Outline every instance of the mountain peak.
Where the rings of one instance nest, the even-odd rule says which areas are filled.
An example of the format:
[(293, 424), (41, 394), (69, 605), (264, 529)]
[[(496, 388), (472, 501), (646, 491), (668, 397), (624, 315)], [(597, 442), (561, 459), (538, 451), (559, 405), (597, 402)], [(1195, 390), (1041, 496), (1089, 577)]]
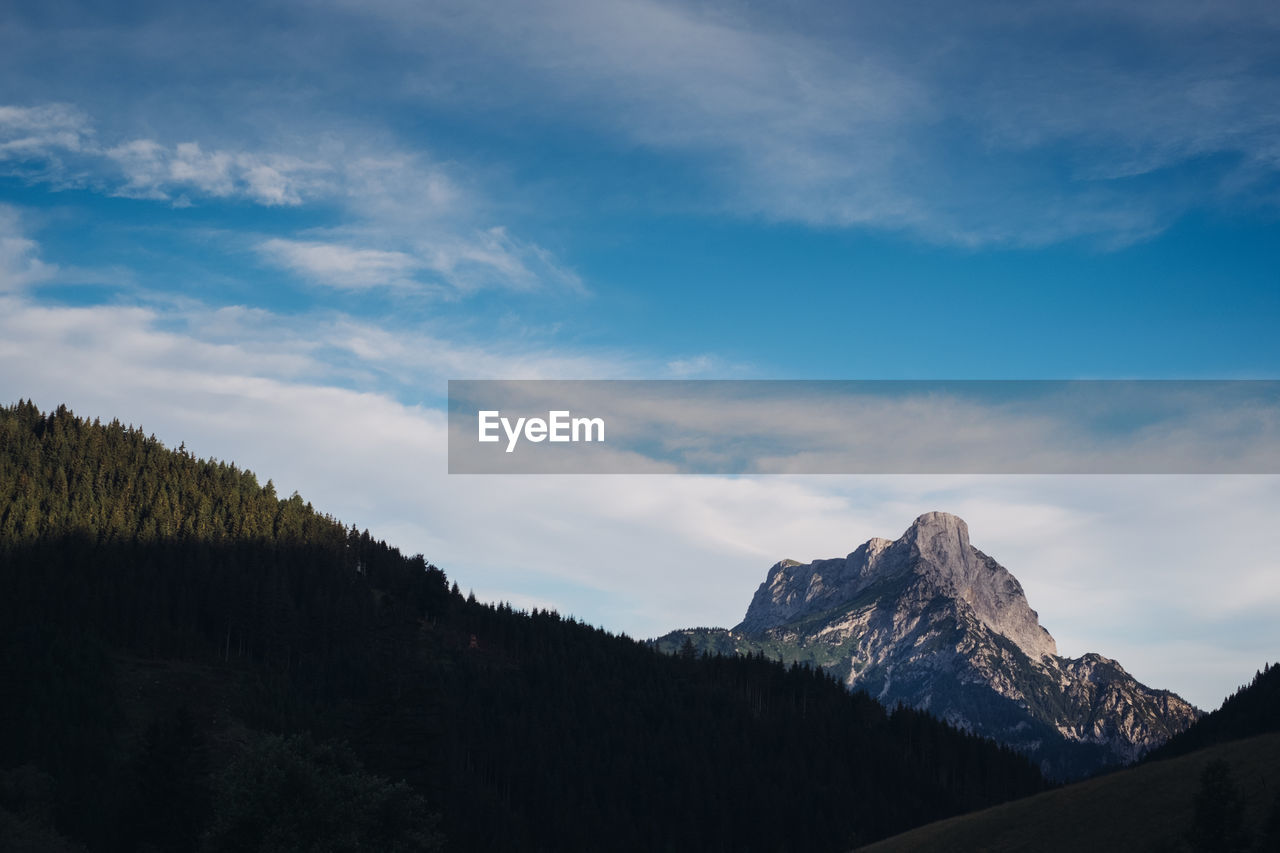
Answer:
[(908, 531), (908, 536), (912, 530), (920, 529), (933, 530), (959, 530), (961, 535), (967, 538), (968, 534), (967, 523), (962, 519), (954, 514), (943, 511), (931, 511), (922, 514), (915, 519)]
[(1057, 653), (1056, 644), (1026, 601), (1021, 585), (1008, 571), (971, 545), (966, 521), (948, 512), (935, 511), (921, 514), (897, 541), (872, 538), (846, 557), (802, 563), (787, 560), (776, 563), (754, 597), (739, 630), (758, 631), (795, 622), (799, 618), (824, 612), (894, 579), (910, 574), (921, 592), (951, 600), (995, 632), (1014, 642), (1033, 659)]
[[(794, 659), (805, 656), (842, 678), (850, 688), (862, 688), (888, 704), (903, 702), (1042, 757), (1048, 772), (1065, 777), (1108, 760), (1130, 760), (1195, 719), (1195, 709), (1176, 696), (1142, 686), (1114, 662), (1093, 654), (1073, 660), (1059, 657), (1053, 637), (1042, 627), (1018, 580), (994, 559), (971, 545), (967, 522), (952, 514), (937, 511), (921, 514), (897, 540), (872, 538), (845, 557), (801, 563), (789, 560), (775, 564), (757, 590), (742, 622), (729, 633), (740, 648), (768, 648)], [(1074, 759), (1065, 743), (1079, 746)]]
[(969, 545), (969, 533), (967, 523), (958, 516), (942, 511), (933, 511), (919, 515), (902, 537), (914, 541), (926, 541), (943, 540), (957, 544), (964, 549)]
[(972, 547), (969, 540), (968, 526), (965, 521), (949, 513), (936, 511), (920, 515), (899, 541), (910, 543), (921, 558), (967, 577), (973, 570)]

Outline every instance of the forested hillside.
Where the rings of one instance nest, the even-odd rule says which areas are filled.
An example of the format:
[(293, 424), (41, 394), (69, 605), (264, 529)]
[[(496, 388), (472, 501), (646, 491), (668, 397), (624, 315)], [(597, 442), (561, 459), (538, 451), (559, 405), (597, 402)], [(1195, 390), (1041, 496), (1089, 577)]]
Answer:
[(249, 472), (167, 448), (138, 429), (81, 420), (63, 408), (47, 415), (23, 402), (0, 410), (0, 818), (0, 839), (55, 849), (354, 850), (837, 850), (1044, 788), (1040, 776), (1023, 758), (914, 712), (888, 713), (866, 695), (852, 695), (819, 671), (750, 658), (668, 654), (553, 613), (477, 603), (435, 567), (318, 512), (297, 495), (282, 499)]
[(1267, 733), (1280, 732), (1280, 664), (1274, 665), (1268, 663), (1256, 673), (1254, 679), (1225, 700), (1220, 708), (1204, 716), (1191, 727), (1173, 738), (1149, 755), (1145, 761), (1159, 760), (1181, 755), (1218, 743)]

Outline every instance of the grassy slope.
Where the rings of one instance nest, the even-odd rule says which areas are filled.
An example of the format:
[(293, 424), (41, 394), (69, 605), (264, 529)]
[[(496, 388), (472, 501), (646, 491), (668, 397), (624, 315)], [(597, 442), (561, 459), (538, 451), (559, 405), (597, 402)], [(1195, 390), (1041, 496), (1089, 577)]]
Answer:
[(1017, 851), (1148, 850), (1154, 844), (1179, 838), (1189, 825), (1201, 771), (1212, 759), (1223, 758), (1230, 764), (1232, 776), (1245, 798), (1245, 824), (1256, 834), (1265, 821), (1280, 785), (1280, 734), (1269, 734), (1207, 748), (1179, 758), (1151, 763), (956, 818), (933, 823), (861, 849), (867, 853), (947, 851)]

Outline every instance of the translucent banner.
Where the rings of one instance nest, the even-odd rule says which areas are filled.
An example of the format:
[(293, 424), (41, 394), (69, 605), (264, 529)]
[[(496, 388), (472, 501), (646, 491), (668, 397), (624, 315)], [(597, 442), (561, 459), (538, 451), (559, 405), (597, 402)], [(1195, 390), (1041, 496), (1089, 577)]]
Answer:
[(1280, 473), (1280, 380), (804, 381), (730, 380), (453, 380), (449, 382), (449, 473), (572, 474), (1009, 474), (1271, 474)]

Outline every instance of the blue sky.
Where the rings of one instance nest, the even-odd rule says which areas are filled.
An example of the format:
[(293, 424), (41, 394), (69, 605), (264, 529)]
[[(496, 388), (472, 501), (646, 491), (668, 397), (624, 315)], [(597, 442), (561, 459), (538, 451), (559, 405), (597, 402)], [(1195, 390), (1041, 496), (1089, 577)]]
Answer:
[[(1259, 509), (1278, 509), (1273, 478), (1188, 483), (1000, 480), (672, 480), (667, 484), (463, 483), (443, 475), (442, 399), (447, 378), (1280, 378), (1280, 9), (1268, 2), (1081, 2), (693, 4), (674, 2), (332, 2), (6, 3), (0, 17), (0, 393), (144, 424), (169, 442), (248, 464), (326, 508), (427, 554), (486, 596), (556, 605), (617, 629), (645, 635), (689, 623), (734, 622), (773, 559), (846, 553), (870, 535), (897, 535), (920, 511), (969, 507), (974, 541), (1009, 565), (1067, 651), (1099, 650), (1205, 704), (1241, 682), (1280, 640), (1249, 607), (1280, 605), (1273, 536), (1253, 522)], [(1059, 554), (1073, 547), (1064, 537), (1114, 543), (1071, 571), (1114, 584), (1119, 571), (1134, 579), (1133, 604), (1185, 622), (1203, 588), (1176, 584), (1153, 606), (1136, 591), (1162, 571), (1186, 571), (1219, 548), (1246, 596), (1201, 629), (1191, 664), (1185, 636), (1096, 624)], [(1192, 541), (1154, 567), (1126, 550), (1125, 524), (1157, 539), (1171, 518)], [(492, 541), (497, 491), (523, 516), (510, 553)], [(668, 566), (680, 594), (655, 592), (655, 565)]]

